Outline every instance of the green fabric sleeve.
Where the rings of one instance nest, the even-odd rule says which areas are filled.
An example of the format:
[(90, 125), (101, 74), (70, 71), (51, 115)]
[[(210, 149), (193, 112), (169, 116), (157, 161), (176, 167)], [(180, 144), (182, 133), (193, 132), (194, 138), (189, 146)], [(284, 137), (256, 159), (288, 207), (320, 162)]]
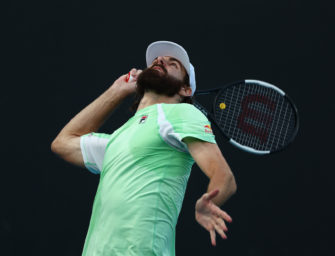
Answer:
[(202, 112), (192, 105), (184, 103), (185, 104), (178, 104), (174, 105), (174, 108), (167, 111), (167, 119), (171, 124), (173, 128), (173, 133), (171, 134), (178, 138), (180, 141), (187, 137), (191, 137), (199, 139), (208, 142), (212, 143), (216, 143), (214, 134), (211, 128), (211, 124), (207, 118)]

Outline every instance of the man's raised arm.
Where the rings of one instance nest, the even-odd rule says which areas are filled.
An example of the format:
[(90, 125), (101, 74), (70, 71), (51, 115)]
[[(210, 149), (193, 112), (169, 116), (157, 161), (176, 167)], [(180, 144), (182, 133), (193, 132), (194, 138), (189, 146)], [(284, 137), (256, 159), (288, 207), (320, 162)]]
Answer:
[(101, 95), (95, 100), (76, 115), (60, 132), (51, 144), (51, 150), (65, 160), (73, 164), (84, 167), (84, 164), (80, 146), (80, 137), (85, 134), (97, 131), (107, 119), (111, 113), (121, 102), (124, 98), (136, 90), (136, 83), (137, 77), (142, 70), (131, 69), (131, 74), (134, 78), (134, 80), (130, 82), (126, 83), (126, 74), (120, 77)]

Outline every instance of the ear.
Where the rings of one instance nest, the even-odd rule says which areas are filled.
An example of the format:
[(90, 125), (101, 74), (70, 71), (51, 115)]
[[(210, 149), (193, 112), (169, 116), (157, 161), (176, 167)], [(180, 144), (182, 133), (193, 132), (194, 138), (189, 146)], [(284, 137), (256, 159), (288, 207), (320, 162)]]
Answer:
[(190, 87), (184, 86), (180, 89), (179, 94), (181, 96), (188, 97), (192, 96), (192, 89)]

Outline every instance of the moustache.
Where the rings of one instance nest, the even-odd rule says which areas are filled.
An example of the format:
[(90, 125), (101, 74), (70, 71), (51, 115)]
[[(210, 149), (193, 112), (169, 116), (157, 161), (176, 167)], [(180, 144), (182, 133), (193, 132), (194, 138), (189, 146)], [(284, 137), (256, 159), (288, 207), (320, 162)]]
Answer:
[(154, 69), (154, 67), (158, 67), (162, 69), (165, 75), (167, 74), (167, 70), (166, 69), (163, 65), (159, 64), (155, 64), (151, 66), (150, 69)]

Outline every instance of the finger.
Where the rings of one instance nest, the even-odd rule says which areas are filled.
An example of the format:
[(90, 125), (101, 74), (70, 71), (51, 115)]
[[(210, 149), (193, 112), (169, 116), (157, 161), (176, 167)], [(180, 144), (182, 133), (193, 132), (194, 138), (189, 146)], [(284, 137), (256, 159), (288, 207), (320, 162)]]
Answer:
[(221, 227), (221, 229), (225, 232), (229, 231), (228, 230), (228, 229), (225, 223), (221, 218), (217, 218), (216, 220), (216, 224)]
[(220, 217), (230, 223), (232, 222), (232, 220), (231, 216), (230, 216), (224, 211), (220, 210), (219, 215)]
[(216, 246), (216, 236), (215, 231), (216, 230), (212, 229), (210, 231), (210, 236), (212, 245), (215, 246)]
[(132, 68), (130, 72), (131, 77), (132, 76), (136, 76), (137, 70), (138, 69)]
[(223, 239), (227, 239), (227, 238), (226, 234), (225, 234), (220, 226), (221, 225), (215, 225), (215, 229), (220, 235)]
[(138, 77), (142, 71), (143, 70), (138, 70), (134, 68), (129, 72), (128, 77), (129, 75), (128, 80), (128, 82), (136, 82)]
[(210, 192), (205, 194), (206, 195), (205, 198), (206, 200), (210, 200), (214, 198), (214, 197), (218, 195), (219, 191), (217, 188), (216, 190), (214, 190)]

